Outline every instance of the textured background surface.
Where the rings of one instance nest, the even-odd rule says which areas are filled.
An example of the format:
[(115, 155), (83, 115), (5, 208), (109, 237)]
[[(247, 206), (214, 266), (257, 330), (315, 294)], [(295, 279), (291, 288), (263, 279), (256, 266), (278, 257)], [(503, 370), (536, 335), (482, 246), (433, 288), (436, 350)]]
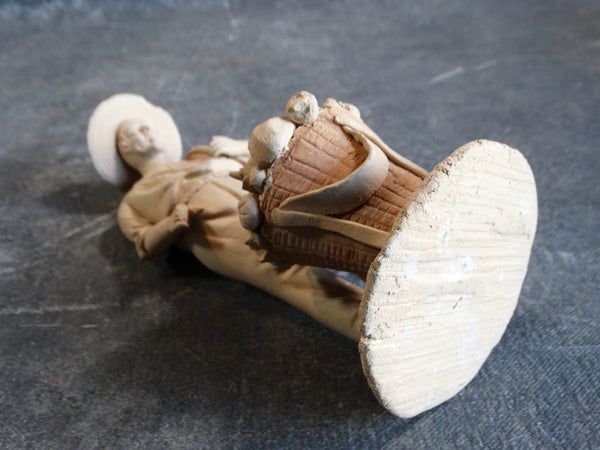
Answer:
[[(599, 332), (600, 214), (600, 6), (594, 1), (442, 1), (371, 3), (358, 1), (302, 6), (302, 2), (259, 3), (162, 1), (140, 7), (131, 2), (82, 2), (0, 2), (0, 282), (0, 447), (78, 447), (327, 447), (331, 448), (466, 447), (596, 447), (600, 445), (600, 337)], [(86, 152), (86, 120), (99, 101), (116, 92), (133, 91), (170, 110), (180, 128), (186, 147), (208, 141), (213, 133), (246, 138), (256, 123), (282, 112), (287, 99), (300, 88), (314, 92), (322, 102), (329, 95), (358, 105), (366, 121), (395, 149), (429, 169), (462, 143), (485, 136), (519, 148), (532, 164), (539, 188), (540, 222), (528, 273), (517, 310), (503, 339), (474, 381), (452, 400), (410, 421), (394, 418), (376, 403), (363, 377), (356, 346), (279, 301), (245, 285), (202, 272), (180, 254), (165, 262), (141, 262), (117, 228), (115, 214), (121, 195), (97, 177)]]

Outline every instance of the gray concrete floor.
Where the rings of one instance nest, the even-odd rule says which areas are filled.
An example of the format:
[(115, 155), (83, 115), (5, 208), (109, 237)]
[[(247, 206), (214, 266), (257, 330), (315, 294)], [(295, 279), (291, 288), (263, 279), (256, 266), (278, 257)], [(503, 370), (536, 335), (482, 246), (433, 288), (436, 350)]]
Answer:
[[(315, 2), (162, 1), (153, 3), (72, 1), (0, 2), (0, 353), (0, 445), (4, 448), (169, 448), (418, 448), (465, 447), (514, 448), (590, 448), (600, 446), (600, 336), (599, 331), (600, 217), (600, 5), (592, 1), (523, 1)], [(538, 233), (519, 305), (504, 337), (474, 381), (452, 400), (411, 420), (396, 419), (376, 403), (363, 376), (356, 346), (281, 302), (250, 287), (204, 272), (183, 255), (174, 255), (168, 262), (141, 262), (116, 226), (115, 213), (122, 195), (98, 178), (88, 157), (85, 138), (87, 119), (98, 102), (115, 92), (133, 91), (170, 110), (180, 128), (185, 147), (207, 142), (214, 133), (246, 138), (257, 123), (282, 111), (286, 100), (301, 88), (314, 92), (321, 101), (330, 96), (357, 104), (367, 122), (397, 151), (429, 169), (461, 144), (483, 136), (515, 146), (529, 159), (537, 179), (540, 211)]]

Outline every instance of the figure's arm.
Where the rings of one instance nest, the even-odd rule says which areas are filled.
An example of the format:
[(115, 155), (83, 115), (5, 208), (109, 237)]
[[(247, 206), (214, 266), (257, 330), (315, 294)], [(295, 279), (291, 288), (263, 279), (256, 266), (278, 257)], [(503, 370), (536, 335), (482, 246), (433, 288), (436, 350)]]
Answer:
[(218, 135), (213, 137), (210, 143), (210, 149), (213, 156), (225, 156), (237, 159), (242, 158), (246, 159), (250, 156), (248, 148), (248, 140), (240, 140)]
[(188, 208), (185, 204), (178, 204), (170, 215), (158, 222), (154, 224), (144, 217), (125, 201), (122, 201), (118, 211), (118, 223), (123, 233), (127, 238), (135, 243), (136, 249), (140, 258), (150, 258), (163, 256), (183, 231), (189, 228), (188, 217), (189, 213)]
[(200, 160), (206, 160), (210, 158), (226, 157), (237, 161), (242, 164), (245, 164), (250, 156), (249, 153), (247, 140), (240, 140), (234, 139), (224, 136), (213, 136), (209, 146), (196, 146), (191, 149), (185, 157), (185, 160), (191, 161)]
[(211, 155), (211, 151), (210, 147), (198, 145), (190, 149), (186, 155), (184, 159), (188, 161), (204, 160)]

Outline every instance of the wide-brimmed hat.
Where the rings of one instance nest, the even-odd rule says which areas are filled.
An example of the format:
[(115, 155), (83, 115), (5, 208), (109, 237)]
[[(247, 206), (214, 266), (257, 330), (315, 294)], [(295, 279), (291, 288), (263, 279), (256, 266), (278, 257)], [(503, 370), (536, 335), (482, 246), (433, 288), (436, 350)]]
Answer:
[(110, 183), (122, 189), (127, 189), (135, 179), (135, 172), (128, 166), (124, 162), (118, 154), (116, 137), (119, 125), (129, 119), (139, 119), (149, 126), (153, 133), (159, 140), (168, 158), (173, 161), (180, 160), (182, 153), (182, 147), (181, 138), (177, 127), (169, 113), (163, 109), (152, 104), (141, 96), (128, 93), (120, 93), (112, 96), (100, 103), (91, 116), (88, 124), (87, 139), (88, 147), (94, 167), (103, 178)]

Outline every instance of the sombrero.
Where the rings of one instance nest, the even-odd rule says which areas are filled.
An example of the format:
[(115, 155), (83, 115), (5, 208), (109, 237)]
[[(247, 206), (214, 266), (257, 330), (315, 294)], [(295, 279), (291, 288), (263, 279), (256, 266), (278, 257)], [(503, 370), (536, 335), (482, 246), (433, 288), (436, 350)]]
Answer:
[(177, 127), (169, 113), (163, 109), (152, 104), (141, 96), (128, 93), (120, 93), (112, 96), (100, 103), (91, 116), (88, 124), (87, 139), (88, 147), (94, 167), (103, 178), (110, 183), (122, 189), (127, 189), (135, 179), (135, 172), (125, 164), (118, 154), (116, 140), (116, 136), (119, 125), (129, 119), (139, 119), (146, 123), (158, 138), (169, 159), (175, 162), (181, 158), (182, 150), (181, 138)]

